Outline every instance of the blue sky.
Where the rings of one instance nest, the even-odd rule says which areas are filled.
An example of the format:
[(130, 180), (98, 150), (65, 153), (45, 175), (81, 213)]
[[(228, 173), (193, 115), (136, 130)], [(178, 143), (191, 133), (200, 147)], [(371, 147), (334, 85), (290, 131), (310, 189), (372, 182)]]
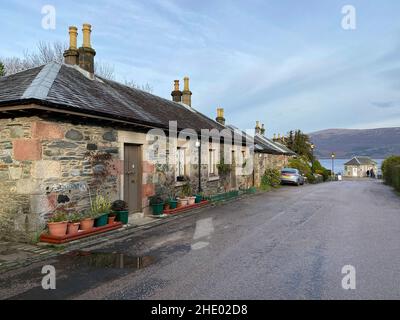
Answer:
[[(93, 26), (92, 43), (97, 52), (96, 59), (114, 65), (118, 80), (133, 80), (138, 83), (151, 83), (155, 94), (170, 99), (173, 80), (190, 76), (193, 106), (211, 117), (216, 117), (216, 107), (224, 107), (227, 122), (244, 129), (253, 128), (257, 119), (265, 123), (268, 136), (299, 128), (306, 132), (330, 128), (367, 128), (400, 126), (400, 18), (400, 1), (332, 0), (251, 0), (247, 1), (221, 0), (205, 1), (177, 0), (127, 0), (69, 1), (11, 0), (3, 4), (0, 13), (2, 23), (0, 56), (19, 56), (26, 49), (33, 48), (38, 41), (68, 41), (67, 26), (90, 22)], [(343, 5), (352, 4), (357, 10), (357, 30), (344, 30), (341, 26)], [(41, 8), (48, 3), (56, 8), (56, 30), (46, 30), (41, 27)]]

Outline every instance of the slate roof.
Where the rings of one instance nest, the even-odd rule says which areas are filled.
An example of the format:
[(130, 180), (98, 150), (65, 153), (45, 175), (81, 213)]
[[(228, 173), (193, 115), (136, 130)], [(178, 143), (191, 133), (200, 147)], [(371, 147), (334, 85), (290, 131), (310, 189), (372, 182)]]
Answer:
[(344, 164), (345, 165), (356, 165), (354, 166), (361, 165), (376, 165), (377, 163), (369, 157), (365, 156), (355, 156), (349, 161)]
[(242, 135), (247, 141), (253, 141), (254, 137), (253, 147), (255, 152), (271, 154), (288, 155), (297, 155), (285, 146), (271, 140), (262, 135), (257, 134), (253, 137), (249, 135), (245, 132), (232, 125), (228, 125), (227, 127), (234, 131), (239, 131)]
[(167, 128), (170, 121), (177, 121), (178, 129), (191, 128), (197, 131), (204, 129), (214, 129), (223, 130), (223, 126), (195, 110), (182, 104), (171, 101), (140, 90), (129, 87), (116, 82), (97, 77), (93, 81), (85, 71), (77, 67), (52, 62), (46, 65), (8, 76), (0, 78), (0, 111), (2, 106), (17, 105), (34, 103), (48, 107), (115, 118), (156, 127)]

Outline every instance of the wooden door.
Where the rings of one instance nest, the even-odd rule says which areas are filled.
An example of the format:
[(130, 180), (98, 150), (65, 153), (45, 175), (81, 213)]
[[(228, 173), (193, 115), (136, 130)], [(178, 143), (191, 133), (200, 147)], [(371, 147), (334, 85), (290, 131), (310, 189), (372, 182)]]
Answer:
[(125, 144), (124, 149), (124, 199), (128, 204), (129, 209), (130, 213), (142, 211), (141, 195), (142, 179), (142, 167), (141, 146), (137, 145), (129, 144)]

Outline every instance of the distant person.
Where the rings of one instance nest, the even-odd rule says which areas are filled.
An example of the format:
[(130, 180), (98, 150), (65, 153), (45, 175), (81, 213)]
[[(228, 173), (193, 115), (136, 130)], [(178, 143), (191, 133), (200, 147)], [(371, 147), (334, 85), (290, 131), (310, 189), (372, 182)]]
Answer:
[(370, 171), (368, 169), (366, 173), (367, 175), (368, 178), (370, 175)]
[(370, 173), (371, 178), (375, 178), (375, 174), (373, 168), (372, 170), (371, 168)]

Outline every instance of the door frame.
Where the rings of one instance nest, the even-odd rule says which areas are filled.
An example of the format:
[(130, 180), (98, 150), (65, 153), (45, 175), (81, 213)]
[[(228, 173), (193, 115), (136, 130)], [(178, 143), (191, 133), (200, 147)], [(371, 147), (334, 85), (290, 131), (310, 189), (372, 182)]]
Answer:
[(134, 210), (130, 208), (129, 207), (129, 212), (130, 214), (135, 213), (139, 213), (143, 212), (143, 198), (142, 200), (143, 193), (142, 188), (143, 190), (143, 146), (142, 144), (130, 143), (125, 143), (124, 141), (123, 146), (123, 167), (124, 169), (122, 182), (123, 186), (122, 195), (123, 200), (129, 204), (129, 203), (125, 197), (125, 191), (127, 187), (125, 176), (125, 162), (126, 158), (125, 149), (128, 146), (133, 146), (138, 148), (139, 167), (138, 178), (138, 190), (137, 194), (138, 204), (138, 210)]

